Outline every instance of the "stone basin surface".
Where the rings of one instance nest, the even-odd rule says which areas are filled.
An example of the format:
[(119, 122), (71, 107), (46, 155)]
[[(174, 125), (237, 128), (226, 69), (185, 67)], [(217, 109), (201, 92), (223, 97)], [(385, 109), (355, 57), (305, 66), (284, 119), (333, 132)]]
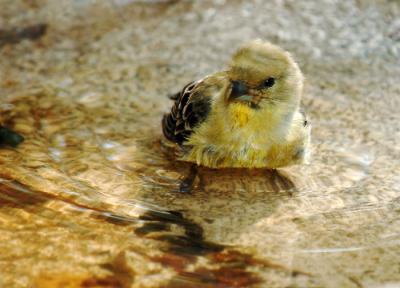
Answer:
[[(352, 287), (389, 288), (400, 287), (400, 83), (400, 1), (327, 1), (262, 0), (146, 1), (123, 0), (103, 1), (75, 0), (0, 0), (0, 122), (24, 136), (26, 140), (16, 148), (0, 147), (0, 287)], [(190, 168), (184, 163), (176, 162), (161, 140), (160, 119), (172, 104), (166, 96), (177, 91), (188, 82), (224, 68), (234, 50), (245, 42), (259, 37), (276, 43), (292, 53), (306, 76), (306, 86), (302, 102), (312, 122), (312, 161), (306, 165), (289, 167), (278, 171), (228, 169), (224, 170), (200, 169), (201, 180), (190, 195), (177, 193), (180, 180)], [(43, 26), (31, 37), (19, 30), (39, 24)]]

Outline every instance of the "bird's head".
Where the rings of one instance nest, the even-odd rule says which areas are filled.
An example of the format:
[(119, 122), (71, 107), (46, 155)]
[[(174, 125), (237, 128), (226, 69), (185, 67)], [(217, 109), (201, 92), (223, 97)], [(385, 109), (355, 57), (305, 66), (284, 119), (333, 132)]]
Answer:
[(287, 112), (293, 111), (298, 107), (302, 93), (303, 83), (303, 76), (298, 66), (289, 53), (277, 46), (260, 40), (255, 40), (245, 45), (241, 48), (233, 55), (228, 72), (230, 84), (230, 88), (226, 96), (225, 102), (229, 105), (234, 103), (246, 105), (255, 110), (264, 111), (287, 110)]

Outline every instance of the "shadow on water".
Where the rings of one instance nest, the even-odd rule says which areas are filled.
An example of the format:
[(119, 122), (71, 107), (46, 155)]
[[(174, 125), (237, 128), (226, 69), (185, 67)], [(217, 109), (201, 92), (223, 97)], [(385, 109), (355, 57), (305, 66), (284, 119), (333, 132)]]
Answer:
[[(243, 252), (233, 246), (219, 244), (214, 242), (206, 241), (204, 238), (203, 228), (199, 225), (192, 221), (184, 218), (182, 213), (175, 211), (167, 211), (163, 213), (153, 211), (149, 211), (138, 218), (142, 220), (146, 220), (142, 227), (135, 229), (135, 233), (139, 236), (157, 240), (168, 244), (163, 250), (165, 254), (161, 256), (153, 257), (152, 260), (173, 268), (179, 274), (172, 278), (166, 287), (249, 287), (263, 282), (262, 278), (255, 273), (248, 270), (249, 266), (255, 269), (274, 269), (289, 273), (294, 277), (301, 275), (311, 276), (310, 274), (300, 271), (292, 270), (287, 267), (257, 257), (251, 254)], [(206, 259), (210, 266), (217, 265), (217, 268), (209, 268), (208, 266), (198, 267), (194, 270), (189, 269), (189, 265), (195, 263), (198, 257), (202, 257)], [(170, 234), (171, 230), (171, 225), (176, 225), (182, 227), (183, 231), (182, 235)]]

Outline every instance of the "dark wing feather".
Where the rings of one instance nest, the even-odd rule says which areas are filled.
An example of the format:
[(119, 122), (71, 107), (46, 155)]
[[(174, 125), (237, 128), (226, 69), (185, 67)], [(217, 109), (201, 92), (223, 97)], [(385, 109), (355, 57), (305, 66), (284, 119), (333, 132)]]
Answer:
[(199, 86), (203, 82), (191, 82), (184, 87), (181, 92), (175, 94), (170, 98), (175, 101), (169, 114), (164, 115), (162, 122), (163, 135), (169, 140), (178, 144), (182, 145), (192, 133), (194, 128), (205, 120), (211, 108), (210, 97), (203, 95), (200, 91)]

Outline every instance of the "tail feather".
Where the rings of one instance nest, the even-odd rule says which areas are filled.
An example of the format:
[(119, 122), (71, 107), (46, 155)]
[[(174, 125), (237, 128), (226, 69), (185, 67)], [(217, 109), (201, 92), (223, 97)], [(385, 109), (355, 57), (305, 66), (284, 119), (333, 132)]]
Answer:
[(162, 123), (162, 130), (164, 135), (169, 141), (176, 142), (175, 135), (175, 122), (172, 118), (174, 117), (170, 114), (166, 114), (163, 116)]

